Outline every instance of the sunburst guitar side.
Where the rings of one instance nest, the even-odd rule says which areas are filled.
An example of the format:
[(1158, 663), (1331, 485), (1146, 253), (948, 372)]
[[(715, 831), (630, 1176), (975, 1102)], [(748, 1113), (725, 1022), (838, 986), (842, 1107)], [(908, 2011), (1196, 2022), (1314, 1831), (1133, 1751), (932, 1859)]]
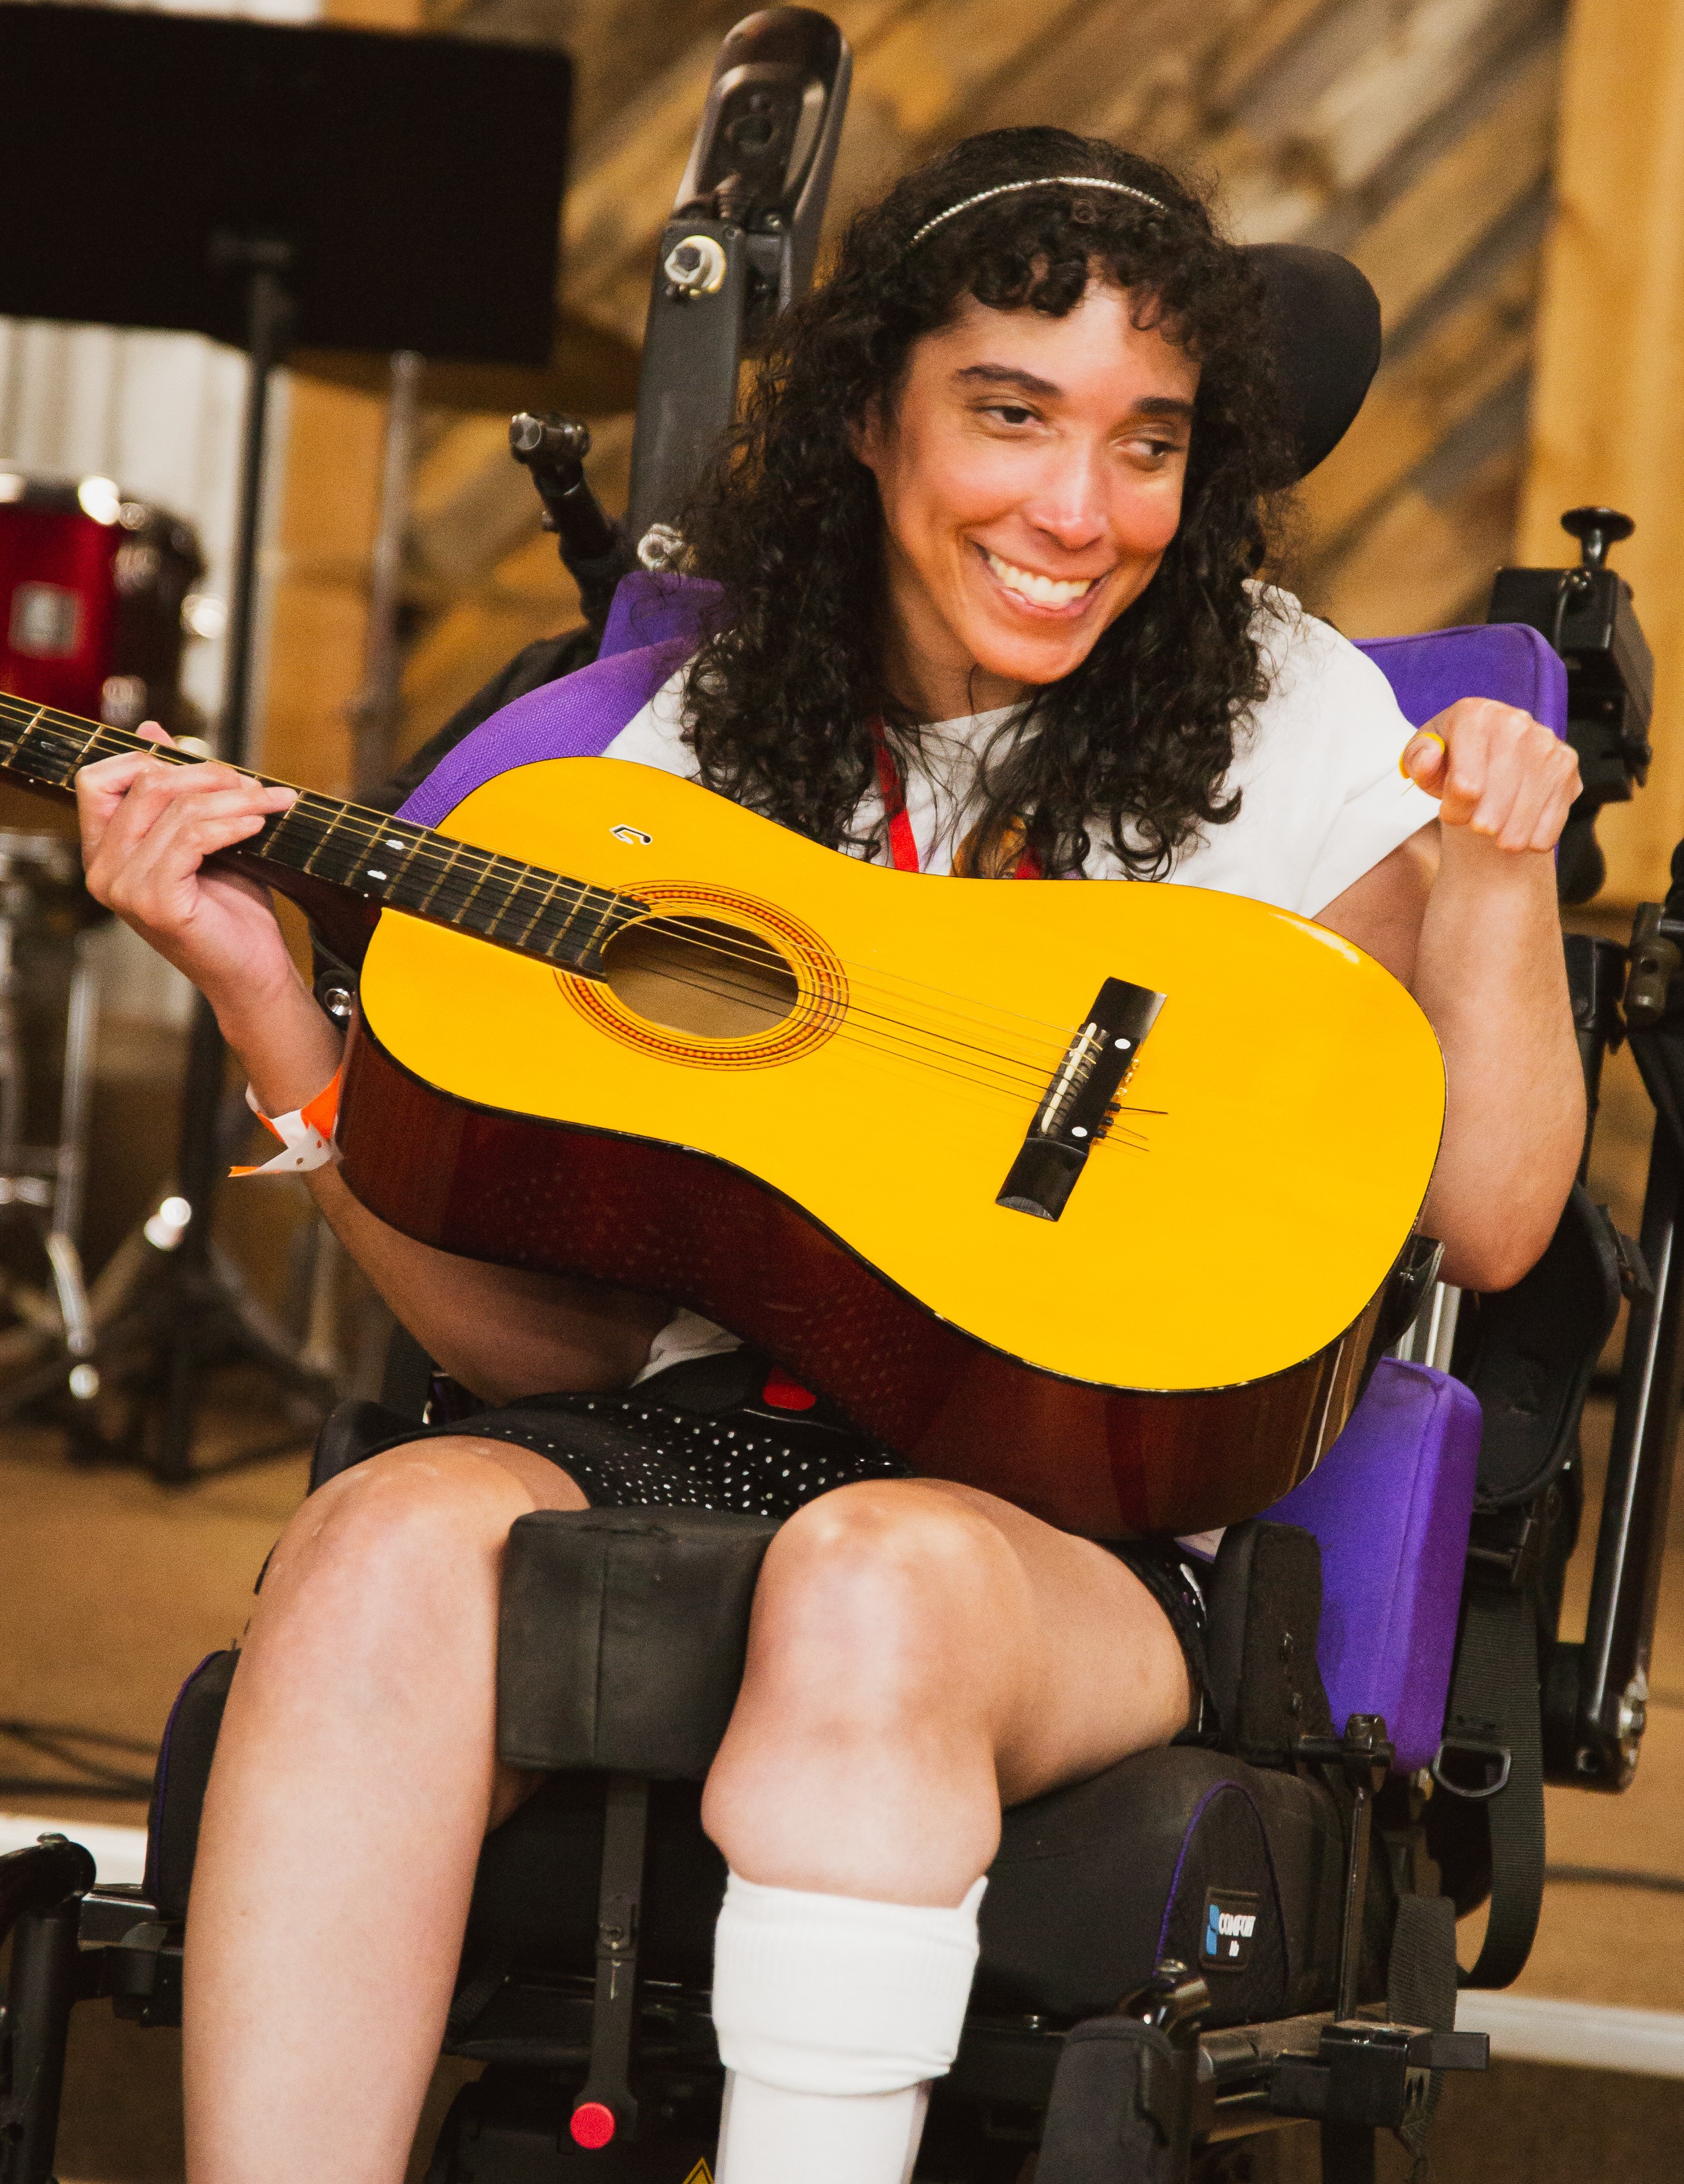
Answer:
[(637, 898), (648, 914), (618, 929), (591, 978), (388, 909), (365, 956), (339, 1127), (347, 1183), (368, 1208), (416, 1239), (471, 1256), (648, 1286), (734, 1329), (929, 1474), (990, 1489), (1073, 1530), (1202, 1529), (1257, 1512), (1302, 1479), (1340, 1429), (1358, 1389), (1381, 1287), (1418, 1215), (1440, 1141), (1445, 1080), (1432, 1030), (1406, 989), (1360, 950), (1313, 922), (1241, 899), (1174, 885), (1012, 884), (907, 875), (834, 855), (687, 782), (621, 760), (572, 759), (516, 768), (471, 793), (444, 823), (449, 836)]

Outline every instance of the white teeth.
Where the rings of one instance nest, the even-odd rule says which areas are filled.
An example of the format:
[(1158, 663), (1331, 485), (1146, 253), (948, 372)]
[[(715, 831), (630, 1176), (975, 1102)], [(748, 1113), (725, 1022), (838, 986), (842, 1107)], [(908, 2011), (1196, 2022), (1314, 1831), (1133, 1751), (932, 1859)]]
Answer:
[(1060, 581), (1020, 569), (984, 549), (990, 567), (1004, 586), (1034, 603), (1057, 606), (1069, 604), (1088, 593), (1097, 579)]

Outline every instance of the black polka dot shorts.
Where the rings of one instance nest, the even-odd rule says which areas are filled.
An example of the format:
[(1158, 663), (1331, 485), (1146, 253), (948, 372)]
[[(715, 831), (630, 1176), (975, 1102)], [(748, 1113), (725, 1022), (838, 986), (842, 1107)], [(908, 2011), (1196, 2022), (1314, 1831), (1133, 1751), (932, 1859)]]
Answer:
[(853, 1428), (836, 1409), (791, 1383), (747, 1351), (675, 1364), (629, 1391), (597, 1396), (544, 1394), (492, 1411), (474, 1412), (395, 1436), (393, 1444), (444, 1435), (471, 1435), (529, 1447), (566, 1470), (594, 1507), (686, 1507), (783, 1519), (829, 1490), (870, 1479), (901, 1479), (912, 1475), (908, 1464)]

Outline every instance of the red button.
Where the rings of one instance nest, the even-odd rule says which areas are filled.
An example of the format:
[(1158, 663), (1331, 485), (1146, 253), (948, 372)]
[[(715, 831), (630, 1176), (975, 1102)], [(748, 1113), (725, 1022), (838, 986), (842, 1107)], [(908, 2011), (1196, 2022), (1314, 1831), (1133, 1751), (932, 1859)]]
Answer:
[(813, 1393), (792, 1379), (779, 1369), (774, 1368), (768, 1375), (763, 1389), (763, 1399), (772, 1406), (790, 1411), (804, 1411), (815, 1406), (817, 1399)]
[(607, 2145), (616, 2134), (616, 2124), (613, 2112), (605, 2104), (594, 2101), (581, 2103), (572, 2112), (570, 2121), (570, 2132), (575, 2142), (585, 2149), (594, 2150)]

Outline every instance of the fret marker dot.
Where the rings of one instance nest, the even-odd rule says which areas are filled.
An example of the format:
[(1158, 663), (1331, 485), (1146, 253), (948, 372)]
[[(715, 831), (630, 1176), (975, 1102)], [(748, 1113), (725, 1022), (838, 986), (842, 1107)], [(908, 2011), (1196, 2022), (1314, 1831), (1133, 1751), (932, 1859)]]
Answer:
[(388, 838), (383, 845), (389, 849), (401, 851), (405, 846), (402, 841), (397, 839)]
[(378, 882), (384, 882), (388, 879), (388, 876), (385, 872), (371, 867), (367, 871), (367, 876), (370, 879)]

